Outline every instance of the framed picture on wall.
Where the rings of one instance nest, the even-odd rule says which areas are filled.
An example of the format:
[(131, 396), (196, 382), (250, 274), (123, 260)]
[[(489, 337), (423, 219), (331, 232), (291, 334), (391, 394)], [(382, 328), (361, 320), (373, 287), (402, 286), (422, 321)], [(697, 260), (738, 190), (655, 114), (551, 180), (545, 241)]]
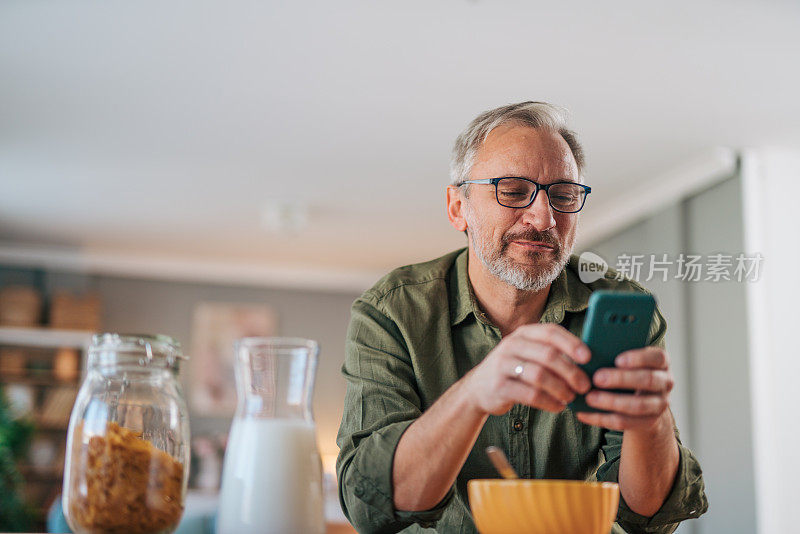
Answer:
[(237, 397), (234, 376), (234, 342), (241, 337), (277, 335), (277, 315), (269, 306), (249, 304), (205, 302), (197, 305), (194, 310), (192, 325), (192, 351), (190, 355), (190, 402), (196, 413), (213, 416), (231, 416), (235, 412)]

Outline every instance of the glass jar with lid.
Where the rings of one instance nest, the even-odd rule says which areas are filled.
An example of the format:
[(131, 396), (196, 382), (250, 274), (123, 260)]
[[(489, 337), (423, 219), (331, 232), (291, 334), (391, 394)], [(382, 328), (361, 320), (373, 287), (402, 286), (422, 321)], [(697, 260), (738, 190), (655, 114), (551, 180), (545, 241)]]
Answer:
[(180, 362), (185, 359), (178, 342), (167, 336), (107, 334), (95, 334), (88, 352), (87, 371), (71, 413), (68, 431), (63, 486), (63, 508), (68, 523), (74, 533), (116, 532), (135, 533), (168, 533), (175, 530), (182, 516), (189, 472), (190, 444), (188, 413), (178, 377)]

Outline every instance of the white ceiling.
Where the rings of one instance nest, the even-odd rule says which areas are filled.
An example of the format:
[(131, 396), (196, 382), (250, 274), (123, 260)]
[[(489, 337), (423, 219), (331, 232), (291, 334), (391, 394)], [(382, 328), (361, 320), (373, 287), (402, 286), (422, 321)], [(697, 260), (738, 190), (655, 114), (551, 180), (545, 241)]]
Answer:
[[(0, 0), (0, 241), (77, 247), (81, 250), (321, 268), (381, 270), (438, 255), (463, 243), (463, 237), (448, 225), (443, 207), (449, 152), (454, 137), (478, 112), (502, 104), (533, 98), (567, 106), (588, 153), (588, 179), (596, 206), (609, 202), (618, 187), (644, 181), (715, 146), (745, 146), (793, 142), (800, 138), (800, 3), (771, 1), (617, 2), (569, 2), (409, 1), (399, 2), (151, 1)], [(308, 205), (308, 227), (292, 235), (276, 236), (261, 227), (262, 208), (277, 201)]]

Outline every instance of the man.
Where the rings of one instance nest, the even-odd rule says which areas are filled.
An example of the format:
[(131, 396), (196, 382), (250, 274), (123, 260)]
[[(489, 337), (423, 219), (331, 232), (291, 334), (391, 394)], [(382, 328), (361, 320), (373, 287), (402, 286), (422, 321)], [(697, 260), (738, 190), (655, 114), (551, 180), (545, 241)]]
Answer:
[(545, 103), (527, 102), (491, 110), (478, 116), (457, 139), (451, 165), (451, 184), (447, 189), (447, 213), (452, 226), (468, 236), (468, 248), (429, 262), (403, 267), (387, 275), (353, 304), (343, 372), (348, 383), (343, 418), (338, 437), (340, 449), (337, 465), (341, 505), (359, 532), (420, 532), (429, 527), (439, 532), (475, 532), (466, 492), (468, 479), (498, 477), (484, 451), (489, 444), (502, 448), (521, 477), (617, 481), (622, 493), (614, 532), (672, 532), (682, 520), (699, 516), (708, 509), (700, 467), (691, 452), (680, 444), (667, 399), (674, 384), (664, 346), (666, 323), (657, 310), (650, 330), (649, 347), (620, 354), (613, 369), (602, 370), (593, 377), (596, 387), (635, 390), (635, 395), (594, 390), (586, 396), (588, 404), (609, 413), (575, 413), (566, 407), (576, 394), (590, 391), (590, 379), (576, 364), (588, 362), (592, 354), (579, 338), (590, 293), (598, 289), (646, 291), (632, 280), (615, 280), (613, 269), (602, 279), (585, 285), (577, 275), (577, 258), (571, 255), (582, 208), (590, 189), (583, 184), (584, 152), (557, 108)]

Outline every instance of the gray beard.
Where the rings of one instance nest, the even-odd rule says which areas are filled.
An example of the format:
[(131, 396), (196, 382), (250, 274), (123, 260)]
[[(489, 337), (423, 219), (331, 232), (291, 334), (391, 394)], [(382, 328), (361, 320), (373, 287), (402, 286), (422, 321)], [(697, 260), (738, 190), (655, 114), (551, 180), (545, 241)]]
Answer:
[(475, 232), (469, 232), (470, 238), (476, 255), (491, 274), (495, 276), (502, 281), (521, 291), (541, 291), (548, 287), (558, 276), (567, 264), (573, 247), (568, 250), (562, 250), (556, 261), (537, 272), (531, 272), (523, 267), (516, 264), (508, 257), (503, 254), (505, 246), (498, 251), (487, 250), (484, 241), (475, 237)]

